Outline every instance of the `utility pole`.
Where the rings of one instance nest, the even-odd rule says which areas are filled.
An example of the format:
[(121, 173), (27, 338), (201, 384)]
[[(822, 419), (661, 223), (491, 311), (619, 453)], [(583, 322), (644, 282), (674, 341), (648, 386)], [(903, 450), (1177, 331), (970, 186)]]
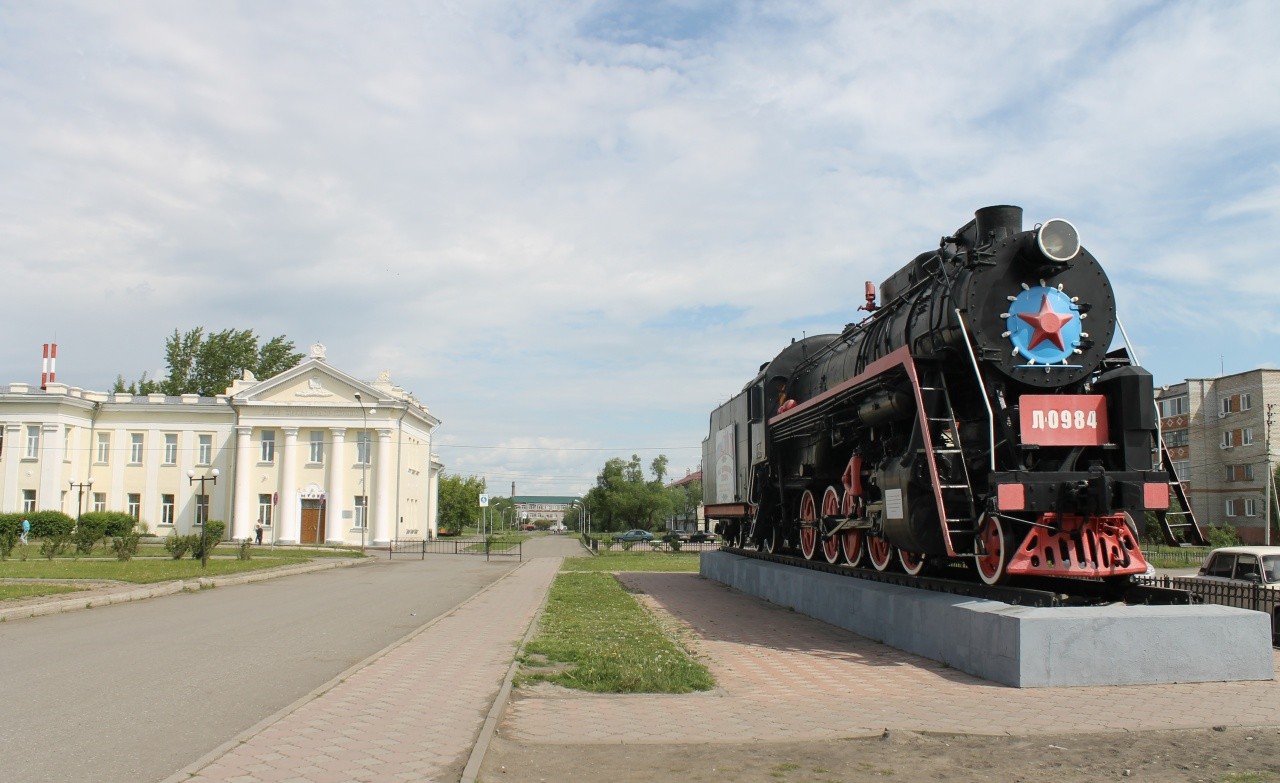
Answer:
[(1271, 460), (1271, 438), (1272, 426), (1275, 404), (1270, 402), (1267, 406), (1265, 448), (1265, 462), (1266, 476), (1264, 484), (1264, 494), (1266, 509), (1263, 544), (1269, 547), (1271, 538), (1271, 517), (1272, 499), (1275, 495), (1274, 484), (1274, 475)]

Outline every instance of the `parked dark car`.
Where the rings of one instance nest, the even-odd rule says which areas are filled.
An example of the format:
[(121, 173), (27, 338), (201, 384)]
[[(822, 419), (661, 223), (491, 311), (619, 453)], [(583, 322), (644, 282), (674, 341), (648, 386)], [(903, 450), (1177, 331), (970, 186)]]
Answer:
[(665, 533), (661, 539), (665, 542), (683, 542), (687, 540), (686, 536), (682, 531), (674, 530), (670, 530)]
[(646, 530), (636, 529), (632, 529), (620, 534), (614, 538), (618, 541), (629, 541), (634, 542), (643, 541), (645, 542), (652, 541), (654, 537), (652, 533)]
[(714, 543), (717, 541), (717, 537), (715, 533), (706, 531), (698, 531), (691, 534), (687, 539), (689, 543)]

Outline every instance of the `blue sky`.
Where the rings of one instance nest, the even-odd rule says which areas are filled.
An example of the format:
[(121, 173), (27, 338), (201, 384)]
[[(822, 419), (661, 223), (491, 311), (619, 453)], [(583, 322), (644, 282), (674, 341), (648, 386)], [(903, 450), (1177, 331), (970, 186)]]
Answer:
[(1280, 229), (1280, 6), (1272, 2), (703, 2), (33, 3), (0, 1), (0, 265), (7, 293), (0, 314), (0, 382), (38, 380), (40, 344), (57, 338), (60, 382), (93, 389), (163, 369), (163, 339), (176, 328), (242, 328), (327, 345), (332, 363), (365, 379), (386, 369), (443, 420), (435, 449), (451, 471), (486, 476), (494, 493), (581, 494), (608, 457), (667, 453), (676, 476), (697, 467), (708, 414), (794, 336), (834, 331), (857, 318), (864, 280), (879, 281), (989, 204), (1021, 204), (1028, 223), (1067, 217), (1108, 271), (1134, 348), (1160, 384), (1277, 364), (1280, 288), (1272, 244)]

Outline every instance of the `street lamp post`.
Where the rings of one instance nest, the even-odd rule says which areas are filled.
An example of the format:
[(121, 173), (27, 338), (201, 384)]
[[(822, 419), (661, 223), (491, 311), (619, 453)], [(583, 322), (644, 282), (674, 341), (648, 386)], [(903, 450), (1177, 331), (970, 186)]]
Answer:
[(78, 483), (73, 481), (69, 481), (72, 490), (78, 490), (78, 497), (77, 520), (83, 513), (83, 498), (86, 488), (91, 489), (93, 484), (93, 480), (90, 476), (86, 482)]
[[(197, 517), (200, 521), (201, 527), (201, 559), (202, 569), (207, 568), (208, 552), (208, 506), (204, 506), (204, 513), (202, 519), (200, 500), (197, 500)], [(198, 481), (200, 485), (199, 498), (208, 503), (208, 497), (205, 490), (205, 483), (211, 480), (215, 486), (219, 475), (219, 470), (215, 467), (209, 475), (196, 476), (194, 470), (188, 470), (189, 485), (193, 485)]]
[(376, 407), (366, 410), (363, 405), (361, 396), (358, 392), (353, 395), (361, 409), (362, 417), (362, 432), (361, 436), (364, 447), (364, 453), (360, 455), (362, 475), (361, 484), (364, 503), (363, 510), (363, 516), (361, 520), (361, 551), (365, 551), (370, 503), (370, 495), (367, 485), (367, 477), (368, 465), (371, 454), (371, 442), (367, 427), (367, 415), (376, 413)]

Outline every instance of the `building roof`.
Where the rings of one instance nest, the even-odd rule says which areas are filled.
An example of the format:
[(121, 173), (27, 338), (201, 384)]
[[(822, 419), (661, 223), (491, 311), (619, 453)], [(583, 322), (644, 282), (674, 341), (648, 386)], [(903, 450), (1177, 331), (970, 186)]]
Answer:
[(560, 504), (569, 505), (582, 499), (577, 496), (546, 496), (518, 495), (511, 498), (512, 502), (518, 504)]
[(700, 481), (702, 478), (702, 471), (698, 470), (691, 473), (680, 479), (673, 481), (667, 485), (668, 488), (672, 488), (686, 485), (694, 481)]

